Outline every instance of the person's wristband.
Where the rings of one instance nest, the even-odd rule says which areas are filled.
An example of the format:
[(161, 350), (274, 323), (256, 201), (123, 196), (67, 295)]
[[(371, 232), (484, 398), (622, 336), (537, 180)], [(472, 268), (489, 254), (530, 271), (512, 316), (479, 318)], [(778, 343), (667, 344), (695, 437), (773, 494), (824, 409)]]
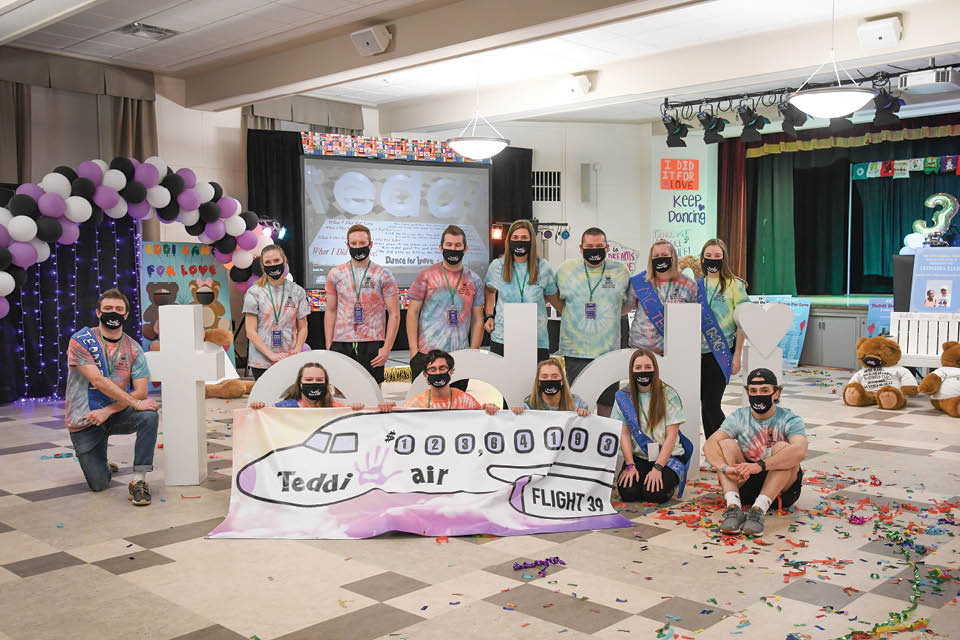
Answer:
[(623, 470), (625, 471), (629, 468), (635, 468), (635, 464), (634, 463), (624, 464)]
[(766, 470), (766, 465), (763, 459), (761, 459), (756, 461), (756, 464), (761, 468), (761, 472), (765, 472)]
[(663, 465), (662, 465), (658, 463), (654, 463), (653, 468), (661, 472), (663, 471)]
[(140, 410), (139, 407), (141, 401), (139, 400), (138, 399), (135, 403), (133, 408), (138, 411)]
[(484, 321), (491, 319), (495, 319), (495, 314), (486, 314), (484, 317)]
[(727, 465), (724, 464), (721, 469), (720, 473), (723, 475), (727, 474), (726, 473)]

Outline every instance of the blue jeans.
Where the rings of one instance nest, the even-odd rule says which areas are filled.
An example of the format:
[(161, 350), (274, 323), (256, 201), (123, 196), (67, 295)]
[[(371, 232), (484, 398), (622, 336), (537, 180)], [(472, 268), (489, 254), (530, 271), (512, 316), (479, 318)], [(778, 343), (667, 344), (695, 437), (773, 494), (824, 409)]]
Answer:
[(96, 492), (104, 490), (109, 486), (112, 475), (107, 464), (107, 453), (108, 437), (112, 435), (136, 433), (133, 472), (148, 472), (153, 470), (153, 460), (158, 431), (158, 413), (154, 411), (137, 411), (130, 406), (112, 415), (100, 425), (94, 425), (70, 434), (81, 469), (91, 490)]

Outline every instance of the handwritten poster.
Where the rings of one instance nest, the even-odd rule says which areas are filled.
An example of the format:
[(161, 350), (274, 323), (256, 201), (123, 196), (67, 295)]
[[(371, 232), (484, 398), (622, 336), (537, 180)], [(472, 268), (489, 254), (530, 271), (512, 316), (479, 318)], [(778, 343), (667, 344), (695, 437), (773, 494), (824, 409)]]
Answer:
[(631, 274), (637, 273), (637, 269), (642, 270), (646, 267), (640, 263), (646, 256), (641, 257), (638, 251), (612, 240), (608, 241), (609, 247), (607, 254), (607, 258), (622, 263), (626, 266)]
[(651, 191), (651, 241), (666, 239), (673, 243), (679, 256), (698, 255), (706, 241), (715, 237), (717, 226), (716, 195), (716, 177), (717, 151), (715, 145), (705, 145), (700, 138), (690, 135), (687, 139), (687, 147), (666, 147), (664, 136), (655, 136), (652, 145), (652, 183), (654, 187)]

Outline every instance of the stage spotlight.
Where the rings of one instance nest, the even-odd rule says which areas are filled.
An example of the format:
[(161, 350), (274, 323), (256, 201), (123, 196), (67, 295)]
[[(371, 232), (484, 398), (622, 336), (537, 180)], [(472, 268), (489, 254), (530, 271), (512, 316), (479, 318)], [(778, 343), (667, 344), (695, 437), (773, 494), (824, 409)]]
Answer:
[(674, 116), (664, 114), (662, 120), (667, 133), (667, 147), (686, 147), (686, 143), (683, 139), (688, 134), (689, 126), (681, 122)]
[(544, 239), (549, 239), (553, 237), (553, 233), (551, 230), (547, 229), (545, 230), (544, 230), (542, 235)]
[(873, 124), (877, 126), (897, 125), (901, 120), (896, 114), (904, 103), (902, 99), (892, 95), (886, 90), (881, 90), (879, 94), (873, 100), (876, 109)]
[(568, 240), (570, 236), (570, 232), (565, 229), (559, 233), (560, 237), (563, 240)]
[(495, 224), (491, 226), (491, 239), (499, 241), (499, 240), (503, 240), (504, 234), (504, 229), (503, 225)]
[(802, 126), (807, 120), (809, 116), (787, 101), (783, 101), (778, 104), (778, 110), (783, 119), (782, 124), (783, 132), (796, 141), (798, 135), (795, 127)]
[(743, 125), (743, 130), (741, 134), (741, 139), (745, 142), (758, 142), (763, 139), (758, 130), (770, 123), (769, 119), (756, 113), (752, 107), (742, 104), (737, 107), (738, 116)]
[(698, 120), (704, 131), (704, 143), (709, 144), (721, 142), (724, 138), (721, 134), (729, 120), (701, 110), (697, 115)]

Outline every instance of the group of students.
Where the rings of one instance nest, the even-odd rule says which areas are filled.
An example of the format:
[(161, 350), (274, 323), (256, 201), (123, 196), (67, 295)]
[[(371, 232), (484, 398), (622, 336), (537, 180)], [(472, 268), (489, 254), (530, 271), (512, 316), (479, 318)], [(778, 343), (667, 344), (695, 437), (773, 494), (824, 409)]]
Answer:
[[(613, 384), (598, 399), (598, 413), (622, 422), (621, 445), (624, 461), (617, 484), (623, 500), (663, 503), (673, 495), (693, 452), (685, 448), (679, 425), (685, 421), (679, 394), (659, 376), (657, 357), (663, 355), (664, 303), (699, 303), (705, 337), (701, 341), (701, 399), (705, 457), (717, 472), (727, 505), (721, 528), (725, 533), (762, 533), (764, 515), (771, 506), (787, 507), (799, 497), (806, 440), (802, 419), (776, 404), (781, 390), (774, 373), (760, 368), (745, 378), (750, 404), (726, 417), (720, 405), (729, 377), (739, 372), (743, 336), (735, 321), (735, 307), (748, 300), (744, 282), (732, 274), (727, 262), (727, 247), (719, 238), (706, 242), (699, 257), (704, 276), (695, 281), (681, 273), (676, 248), (663, 239), (651, 245), (645, 270), (632, 277), (624, 264), (607, 259), (607, 238), (601, 228), (588, 228), (581, 237), (580, 257), (567, 260), (556, 270), (537, 254), (534, 226), (527, 220), (514, 221), (506, 235), (504, 255), (491, 262), (484, 280), (462, 264), (467, 247), (466, 234), (453, 224), (440, 237), (441, 261), (421, 271), (411, 287), (406, 326), (412, 377), (425, 376), (428, 390), (407, 400), (405, 408), (499, 410), (495, 404), (481, 404), (466, 391), (465, 380), (451, 383), (455, 363), (450, 351), (479, 347), (485, 330), (491, 334), (491, 351), (503, 355), (504, 303), (532, 302), (538, 305), (538, 361), (533, 389), (515, 413), (528, 409), (589, 412), (588, 403), (570, 392), (570, 385), (592, 360), (621, 347), (621, 318), (635, 309), (628, 342), (633, 349), (625, 389)], [(151, 469), (156, 433), (156, 402), (146, 399), (147, 368), (139, 344), (121, 331), (130, 303), (115, 289), (104, 293), (98, 303), (99, 327), (82, 330), (71, 340), (67, 389), (67, 420), (87, 482), (94, 491), (105, 489), (115, 468), (106, 460), (106, 438), (114, 433), (137, 433), (131, 500), (135, 505), (150, 504), (149, 488), (142, 476)], [(371, 262), (372, 238), (368, 227), (354, 224), (346, 233), (350, 261), (329, 271), (326, 282), (325, 346), (358, 362), (380, 383), (400, 325), (398, 284), (388, 269)], [(281, 247), (271, 244), (260, 253), (264, 276), (245, 293), (243, 308), (249, 345), (248, 363), (256, 379), (275, 362), (301, 352), (306, 341), (308, 306), (304, 289), (287, 278), (286, 257)], [(277, 407), (364, 407), (338, 403), (328, 372), (318, 363), (304, 364)], [(559, 358), (550, 358), (546, 304), (561, 312)], [(394, 403), (381, 403), (378, 410), (391, 411)], [(754, 505), (746, 515), (741, 504)]]

